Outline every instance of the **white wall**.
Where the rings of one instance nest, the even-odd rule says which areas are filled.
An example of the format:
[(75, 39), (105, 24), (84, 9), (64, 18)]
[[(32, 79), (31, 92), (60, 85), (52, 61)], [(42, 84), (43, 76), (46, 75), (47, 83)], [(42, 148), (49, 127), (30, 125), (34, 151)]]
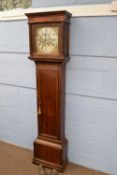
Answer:
[[(117, 121), (117, 52), (116, 44), (117, 40), (117, 17), (83, 17), (79, 18), (72, 18), (71, 23), (71, 37), (70, 54), (71, 58), (67, 66), (67, 73), (66, 77), (67, 81), (66, 92), (66, 133), (69, 143), (69, 161), (76, 163), (102, 171), (117, 175), (117, 129), (116, 125)], [(33, 141), (37, 135), (36, 116), (36, 102), (35, 79), (35, 68), (34, 63), (28, 60), (28, 28), (27, 21), (14, 21), (9, 22), (0, 22), (0, 139), (4, 141), (24, 147), (32, 149)]]

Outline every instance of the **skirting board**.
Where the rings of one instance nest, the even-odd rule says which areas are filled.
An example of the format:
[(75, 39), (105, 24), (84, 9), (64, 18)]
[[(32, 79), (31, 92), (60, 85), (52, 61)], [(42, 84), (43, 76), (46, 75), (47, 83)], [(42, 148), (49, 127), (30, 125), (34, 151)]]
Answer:
[(17, 20), (23, 20), (27, 19), (25, 15), (23, 14), (27, 13), (36, 12), (53, 11), (62, 10), (66, 10), (70, 12), (71, 12), (73, 17), (82, 17), (99, 16), (117, 16), (117, 12), (113, 12), (111, 8), (111, 4), (94, 4), (96, 5), (92, 4), (93, 5), (89, 4), (91, 5), (81, 5), (65, 6), (51, 7), (41, 8), (37, 8), (21, 9), (15, 9), (10, 11), (0, 12), (0, 21)]

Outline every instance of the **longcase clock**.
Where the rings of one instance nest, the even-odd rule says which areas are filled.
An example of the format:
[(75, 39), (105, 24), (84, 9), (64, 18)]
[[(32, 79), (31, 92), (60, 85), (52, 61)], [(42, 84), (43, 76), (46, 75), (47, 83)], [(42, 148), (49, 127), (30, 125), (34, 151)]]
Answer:
[(38, 131), (38, 135), (34, 143), (34, 155), (33, 162), (37, 164), (42, 164), (50, 168), (54, 168), (60, 171), (63, 171), (67, 163), (67, 140), (65, 136), (65, 126), (64, 128), (65, 122), (64, 114), (65, 102), (65, 76), (66, 62), (69, 58), (69, 29), (71, 14), (66, 11), (56, 11), (54, 12), (28, 13), (26, 15), (28, 18), (29, 28), (30, 50), (30, 54), (29, 58), (35, 62), (36, 66), (37, 93), (37, 103)]

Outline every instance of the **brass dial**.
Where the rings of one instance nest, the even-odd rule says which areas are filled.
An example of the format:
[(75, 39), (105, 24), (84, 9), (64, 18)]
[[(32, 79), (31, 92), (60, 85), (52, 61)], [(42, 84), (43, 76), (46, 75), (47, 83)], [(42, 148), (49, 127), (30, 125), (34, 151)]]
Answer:
[(52, 54), (57, 55), (58, 53), (58, 27), (55, 27), (51, 26), (53, 27), (37, 27), (36, 30), (36, 52), (40, 54)]

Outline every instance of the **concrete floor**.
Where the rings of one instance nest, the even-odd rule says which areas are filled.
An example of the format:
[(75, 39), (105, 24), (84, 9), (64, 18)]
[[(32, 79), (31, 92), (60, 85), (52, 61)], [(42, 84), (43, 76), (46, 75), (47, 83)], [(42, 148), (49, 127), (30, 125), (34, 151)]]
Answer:
[[(39, 166), (32, 164), (32, 158), (33, 154), (32, 151), (26, 149), (20, 148), (16, 146), (8, 144), (5, 143), (0, 141), (0, 175), (40, 175), (39, 172), (38, 167)], [(60, 175), (106, 175), (108, 174), (98, 172), (93, 170), (89, 169), (76, 165), (72, 164), (68, 164), (67, 169), (66, 167), (65, 173), (60, 173)]]

